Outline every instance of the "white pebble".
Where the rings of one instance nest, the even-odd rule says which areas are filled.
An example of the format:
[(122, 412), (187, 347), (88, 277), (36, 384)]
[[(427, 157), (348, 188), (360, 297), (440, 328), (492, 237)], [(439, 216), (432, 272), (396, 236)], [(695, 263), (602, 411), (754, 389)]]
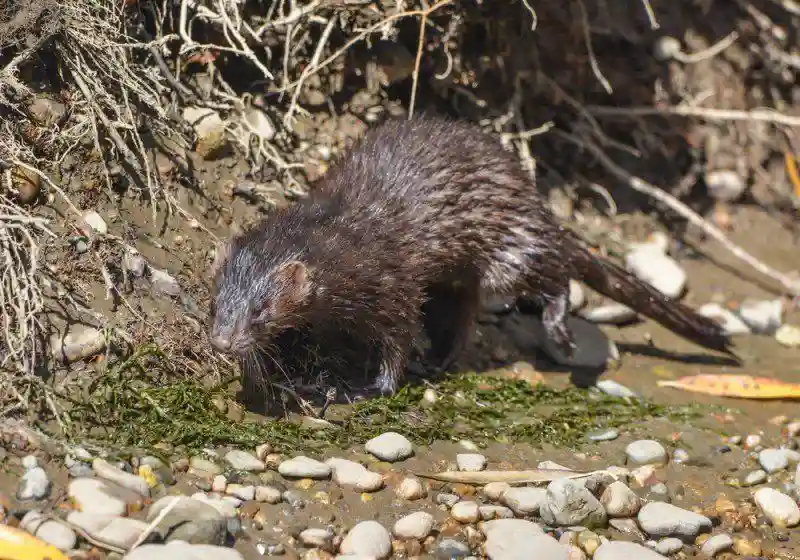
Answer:
[(586, 298), (582, 285), (578, 282), (570, 278), (569, 285), (570, 290), (569, 293), (570, 310), (575, 311), (581, 308), (585, 304)]
[(710, 196), (716, 200), (728, 202), (733, 201), (739, 198), (746, 187), (746, 183), (740, 175), (732, 170), (719, 169), (705, 173), (705, 182)]
[(661, 554), (666, 556), (670, 556), (682, 550), (683, 546), (683, 542), (681, 539), (674, 537), (666, 537), (655, 543), (654, 549)]
[(67, 522), (74, 526), (78, 527), (94, 539), (103, 543), (122, 549), (129, 549), (148, 527), (148, 523), (130, 518), (104, 515), (94, 515), (79, 511), (72, 511), (67, 517)]
[(754, 486), (766, 482), (768, 477), (766, 472), (762, 469), (758, 469), (747, 474), (744, 480), (745, 486)]
[(699, 533), (710, 530), (712, 526), (711, 520), (705, 516), (678, 507), (668, 503), (658, 502), (649, 502), (642, 507), (637, 518), (642, 529), (649, 535), (655, 537), (661, 537), (674, 536), (686, 539), (694, 539)]
[(471, 501), (461, 501), (452, 506), (450, 513), (453, 518), (462, 523), (475, 523), (480, 517), (480, 513), (478, 503)]
[(750, 434), (745, 437), (744, 444), (745, 449), (755, 449), (761, 445), (762, 437), (758, 434)]
[(32, 501), (44, 499), (50, 492), (52, 485), (45, 470), (37, 466), (28, 470), (23, 474), (17, 496), (20, 501)]
[(43, 515), (40, 511), (35, 510), (31, 510), (24, 516), (20, 522), (20, 527), (29, 533), (61, 550), (66, 552), (75, 548), (77, 543), (77, 537), (73, 530), (60, 522), (56, 520), (49, 519)]
[(269, 486), (257, 486), (255, 490), (255, 501), (273, 504), (280, 503), (282, 495), (281, 491), (276, 488)]
[(618, 325), (628, 323), (637, 317), (637, 312), (624, 304), (614, 302), (589, 309), (581, 313), (582, 318), (594, 323)]
[(798, 486), (800, 486), (800, 464), (798, 464), (796, 470), (794, 478), (794, 484)]
[(392, 462), (401, 461), (413, 455), (414, 451), (412, 443), (403, 435), (393, 432), (386, 432), (368, 441), (365, 445), (366, 451), (383, 461)]
[(255, 448), (256, 453), (256, 457), (261, 461), (265, 461), (266, 457), (272, 453), (273, 449), (272, 445), (268, 443), (263, 444), (259, 445)]
[(213, 477), (211, 488), (213, 492), (224, 493), (227, 487), (228, 481), (225, 475), (220, 474)]
[(150, 488), (147, 482), (143, 478), (117, 468), (101, 458), (97, 458), (92, 462), (92, 467), (95, 473), (99, 478), (108, 480), (137, 493), (146, 498), (150, 498)]
[(331, 458), (325, 462), (332, 470), (332, 478), (335, 483), (344, 487), (349, 487), (362, 492), (373, 492), (383, 488), (383, 477), (378, 473), (372, 472), (359, 463), (345, 459), (335, 458)]
[(531, 551), (536, 551), (536, 557), (549, 560), (564, 560), (568, 558), (566, 551), (556, 540), (545, 534), (539, 525), (530, 521), (517, 519), (500, 519), (484, 522), (480, 527), (486, 538), (484, 545), (484, 553), (492, 560), (520, 560), (532, 557)]
[(771, 488), (761, 488), (755, 492), (754, 497), (755, 502), (761, 509), (766, 517), (777, 527), (783, 528), (796, 526), (800, 521), (800, 508), (791, 497)]
[(105, 221), (96, 211), (92, 210), (87, 210), (83, 215), (83, 220), (86, 225), (90, 227), (94, 231), (104, 235), (108, 233), (108, 227)]
[(668, 458), (667, 453), (663, 446), (658, 442), (654, 440), (639, 440), (629, 444), (626, 448), (626, 454), (630, 462), (638, 465), (651, 464), (663, 464), (667, 462)]
[(278, 467), (278, 471), (283, 477), (300, 478), (325, 479), (331, 475), (331, 467), (324, 463), (305, 456), (297, 456), (297, 457), (281, 462)]
[(657, 249), (647, 246), (641, 246), (635, 248), (627, 254), (625, 260), (626, 266), (630, 272), (641, 280), (649, 284), (668, 297), (675, 298), (681, 295), (686, 284), (687, 274), (677, 261)]
[(304, 545), (309, 547), (326, 548), (330, 547), (334, 537), (334, 535), (329, 529), (309, 528), (302, 531), (299, 535), (299, 539)]
[(605, 379), (597, 382), (595, 386), (602, 392), (611, 396), (622, 398), (638, 398), (637, 394), (627, 387), (615, 381), (609, 379)]
[(127, 509), (127, 504), (124, 498), (118, 495), (113, 489), (113, 485), (100, 479), (92, 478), (75, 478), (68, 485), (68, 496), (74, 500), (80, 511), (90, 514), (118, 516), (124, 515)]
[(38, 459), (33, 455), (26, 455), (22, 460), (22, 465), (25, 470), (29, 470), (35, 468), (39, 466)]
[(412, 501), (423, 498), (427, 495), (427, 492), (419, 479), (412, 477), (408, 477), (402, 480), (395, 493), (401, 498)]
[(792, 348), (796, 348), (800, 347), (800, 326), (792, 325), (787, 324), (780, 327), (775, 334), (775, 338), (778, 343), (786, 347)]
[(405, 516), (398, 520), (393, 527), (393, 532), (396, 537), (403, 539), (412, 539), (421, 540), (427, 537), (433, 529), (434, 519), (430, 513), (419, 511)]
[(510, 508), (517, 516), (526, 516), (538, 514), (539, 511), (546, 498), (547, 491), (543, 488), (535, 487), (517, 487), (507, 489), (502, 495), (500, 499), (501, 503)]
[(251, 472), (261, 472), (266, 469), (266, 465), (256, 457), (247, 452), (240, 450), (233, 450), (225, 455), (225, 459), (234, 469)]
[(390, 556), (392, 548), (391, 535), (378, 521), (368, 520), (359, 523), (352, 528), (348, 533), (341, 544), (340, 551), (345, 554), (352, 554), (364, 557), (370, 557), (382, 560)]
[(723, 330), (730, 336), (743, 335), (752, 333), (747, 325), (738, 315), (716, 303), (708, 303), (701, 306), (697, 309), (698, 314), (715, 320), (721, 325)]
[(162, 544), (148, 544), (140, 545), (124, 556), (124, 560), (173, 560), (177, 559), (186, 560), (244, 560), (242, 554), (236, 550), (229, 547), (204, 544), (191, 544), (184, 541), (177, 540)]
[(759, 462), (763, 469), (768, 473), (773, 473), (784, 470), (789, 466), (789, 459), (784, 450), (778, 449), (763, 449), (758, 456)]
[(50, 339), (50, 343), (51, 353), (54, 359), (66, 363), (78, 361), (98, 354), (104, 350), (106, 345), (106, 338), (102, 331), (86, 325), (71, 325), (65, 335), (55, 334)]
[(701, 546), (701, 554), (707, 557), (714, 557), (721, 552), (727, 551), (733, 548), (734, 542), (731, 536), (727, 534), (719, 534), (711, 537)]
[(748, 326), (753, 333), (771, 335), (775, 333), (782, 323), (783, 311), (783, 303), (781, 299), (756, 301), (754, 300), (744, 300), (738, 310), (738, 314), (741, 318)]
[(653, 550), (636, 543), (623, 541), (606, 541), (595, 552), (592, 560), (665, 560), (666, 557)]
[(496, 505), (483, 505), (479, 507), (481, 519), (486, 521), (494, 519), (511, 519), (515, 516), (513, 511), (508, 507)]
[(610, 517), (621, 518), (626, 518), (635, 516), (638, 512), (641, 506), (641, 499), (626, 485), (619, 481), (612, 483), (608, 486), (600, 497), (600, 501)]
[(505, 482), (490, 482), (483, 487), (482, 492), (489, 500), (494, 501), (498, 501), (502, 498), (503, 494), (511, 488), (509, 484)]
[(254, 500), (255, 496), (255, 486), (251, 485), (229, 484), (226, 489), (226, 493), (240, 500), (245, 501), (250, 501)]
[(475, 453), (464, 453), (460, 454), (457, 454), (456, 459), (457, 466), (459, 471), (474, 472), (485, 470), (487, 464), (487, 460), (485, 456)]

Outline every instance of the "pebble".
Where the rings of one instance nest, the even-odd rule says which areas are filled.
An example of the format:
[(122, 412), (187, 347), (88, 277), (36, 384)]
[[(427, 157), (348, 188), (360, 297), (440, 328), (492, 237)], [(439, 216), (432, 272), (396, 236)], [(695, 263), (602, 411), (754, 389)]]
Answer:
[(281, 502), (281, 491), (276, 488), (269, 486), (257, 486), (255, 489), (255, 494), (254, 499), (259, 502), (263, 502), (271, 504), (276, 504)]
[(595, 553), (593, 560), (663, 560), (667, 557), (640, 544), (623, 541), (609, 541), (602, 544)]
[(778, 491), (771, 488), (761, 488), (754, 493), (754, 500), (761, 509), (766, 517), (771, 521), (773, 525), (780, 528), (793, 527), (800, 523), (800, 508), (792, 498)]
[(264, 462), (260, 460), (256, 457), (249, 453), (241, 450), (232, 450), (226, 454), (224, 458), (234, 469), (244, 471), (257, 473), (266, 470), (266, 466)]
[(352, 528), (348, 533), (341, 544), (340, 551), (345, 554), (353, 554), (361, 556), (382, 559), (388, 558), (392, 550), (392, 541), (390, 533), (377, 521), (367, 520), (359, 523)]
[(727, 169), (719, 169), (705, 172), (705, 182), (709, 195), (717, 201), (732, 202), (739, 198), (746, 188), (747, 184), (740, 174), (733, 170)]
[(359, 463), (345, 459), (331, 458), (325, 462), (332, 470), (332, 478), (335, 483), (341, 486), (352, 488), (361, 492), (374, 492), (381, 489), (384, 483), (383, 478), (379, 473), (372, 472)]
[(542, 505), (546, 501), (547, 490), (543, 488), (533, 487), (516, 487), (505, 490), (500, 499), (501, 503), (508, 507), (518, 516), (526, 516), (538, 514)]
[(487, 460), (485, 456), (477, 453), (463, 453), (461, 454), (457, 454), (456, 461), (459, 471), (474, 472), (485, 470), (487, 464)]
[[(207, 501), (181, 496), (165, 496), (154, 503), (149, 509), (146, 519), (147, 523), (152, 523), (166, 508), (171, 506), (170, 510), (159, 522), (156, 526), (155, 531), (164, 541), (185, 541), (190, 543), (223, 545), (225, 542), (228, 524), (227, 518), (236, 516), (236, 511), (226, 508), (224, 512)], [(177, 503), (172, 504), (177, 499)]]
[(210, 460), (199, 456), (195, 456), (190, 459), (189, 466), (193, 469), (207, 474), (207, 476), (212, 477), (222, 473), (223, 471), (222, 467)]
[(35, 466), (30, 468), (23, 474), (17, 494), (17, 498), (21, 501), (35, 501), (43, 499), (49, 495), (52, 485), (46, 471), (40, 467)]
[(600, 502), (604, 507), (607, 513), (610, 517), (623, 518), (633, 517), (639, 512), (641, 505), (641, 500), (629, 487), (622, 482), (617, 481), (610, 484), (605, 490), (600, 498)]
[(271, 141), (275, 136), (277, 132), (275, 126), (264, 112), (258, 108), (254, 107), (248, 107), (244, 112), (242, 116), (242, 121), (249, 131), (251, 133), (259, 137), (260, 140), (267, 142)]
[[(485, 536), (484, 550), (489, 558), (500, 560), (521, 558), (530, 558), (530, 551), (534, 550), (532, 546), (536, 539), (544, 535), (542, 528), (537, 524), (530, 521), (517, 519), (500, 519), (485, 522), (479, 527)], [(542, 558), (550, 558), (542, 554)]]
[(117, 516), (123, 516), (127, 509), (127, 500), (122, 492), (122, 488), (103, 480), (95, 478), (76, 478), (69, 483), (67, 491), (69, 497), (73, 500), (80, 511), (91, 514)]
[(150, 488), (146, 481), (140, 477), (124, 471), (112, 465), (102, 458), (96, 458), (92, 463), (92, 467), (95, 472), (97, 477), (110, 481), (122, 487), (126, 488), (135, 492), (146, 498), (150, 498)]
[(420, 480), (414, 477), (405, 477), (396, 490), (396, 494), (402, 498), (411, 501), (423, 498), (427, 496), (427, 492)]
[(664, 447), (658, 442), (654, 440), (639, 440), (629, 444), (626, 448), (626, 454), (629, 462), (640, 465), (655, 464), (663, 464), (667, 462), (668, 456)]
[(67, 552), (75, 548), (77, 543), (77, 537), (74, 531), (70, 528), (58, 521), (46, 518), (40, 511), (35, 510), (31, 510), (24, 516), (20, 522), (20, 528), (63, 551)]
[(330, 548), (332, 544), (334, 536), (335, 536), (331, 530), (318, 528), (309, 528), (300, 532), (299, 539), (306, 547)]
[[(235, 518), (237, 515), (237, 499), (228, 497), (220, 497), (212, 495), (208, 495), (202, 492), (197, 492), (190, 497), (190, 498), (204, 503), (211, 506), (226, 518)], [(155, 505), (150, 508), (151, 513), (155, 507)]]
[(90, 326), (76, 324), (70, 326), (68, 332), (62, 335), (58, 334), (54, 335), (50, 338), (50, 346), (52, 355), (55, 360), (68, 363), (82, 360), (100, 353), (105, 349), (106, 339), (103, 332)]
[(605, 379), (597, 382), (595, 386), (604, 393), (619, 398), (638, 398), (637, 394), (627, 387), (615, 381), (609, 379)]
[(436, 497), (436, 503), (451, 508), (461, 499), (459, 495), (448, 493), (439, 493)]
[(450, 560), (465, 559), (471, 556), (471, 551), (468, 545), (458, 540), (450, 538), (446, 538), (438, 543), (435, 553), (438, 560)]
[(392, 462), (401, 461), (413, 455), (414, 451), (412, 443), (404, 436), (395, 432), (386, 432), (366, 442), (365, 446), (365, 450), (379, 459), (383, 461)]
[(268, 456), (272, 453), (273, 449), (272, 445), (268, 443), (263, 444), (259, 445), (255, 448), (256, 456), (260, 461), (264, 462)]
[(91, 467), (85, 463), (81, 462), (77, 462), (69, 467), (69, 475), (73, 478), (90, 477), (94, 477), (94, 472)]
[(193, 127), (197, 137), (197, 142), (194, 150), (204, 159), (209, 160), (214, 159), (227, 146), (228, 142), (225, 131), (225, 125), (220, 115), (212, 109), (201, 107), (186, 107), (183, 111), (183, 118)]
[(27, 455), (22, 459), (21, 464), (25, 470), (30, 470), (39, 466), (38, 459), (33, 455)]
[(490, 482), (483, 487), (482, 491), (483, 495), (487, 498), (492, 501), (498, 501), (502, 498), (503, 494), (511, 488), (510, 484), (506, 482)]
[(330, 466), (324, 463), (305, 456), (297, 456), (297, 457), (281, 462), (278, 467), (278, 471), (283, 477), (298, 478), (323, 479), (330, 477), (332, 470)]
[(152, 291), (155, 295), (178, 296), (181, 294), (180, 284), (176, 278), (167, 272), (151, 266), (149, 269), (149, 274), (148, 279), (151, 285)]
[(640, 526), (647, 534), (653, 537), (677, 536), (686, 540), (694, 539), (699, 533), (709, 531), (712, 526), (711, 520), (707, 517), (664, 502), (651, 502), (642, 506), (637, 518)]
[(660, 540), (655, 544), (654, 548), (657, 552), (666, 556), (670, 556), (682, 550), (684, 544), (681, 539), (674, 537), (668, 537)]
[(596, 430), (588, 433), (587, 437), (590, 441), (599, 442), (611, 441), (617, 439), (620, 435), (619, 431), (615, 428), (603, 428), (605, 429)]
[(514, 518), (514, 513), (509, 507), (494, 505), (483, 505), (479, 507), (480, 517), (485, 521), (495, 519), (505, 519)]
[(450, 514), (453, 518), (462, 523), (473, 523), (480, 519), (479, 505), (473, 501), (461, 501), (452, 506)]
[(740, 306), (737, 313), (748, 326), (753, 333), (768, 335), (773, 335), (782, 324), (783, 310), (783, 303), (781, 299), (773, 300), (745, 300)]
[(255, 499), (255, 486), (251, 485), (246, 486), (238, 484), (229, 484), (226, 489), (226, 493), (239, 499), (243, 501), (251, 501)]
[(689, 454), (686, 450), (678, 448), (674, 451), (672, 459), (674, 463), (678, 464), (682, 464), (687, 462), (691, 459)]
[(548, 486), (545, 499), (541, 506), (540, 516), (546, 524), (560, 526), (567, 526), (580, 525), (590, 529), (604, 526), (607, 522), (607, 514), (601, 503), (592, 495), (590, 491), (576, 481), (565, 479), (553, 480)]
[(631, 519), (609, 519), (609, 525), (622, 534), (630, 536), (636, 540), (640, 541), (644, 541), (646, 537), (639, 528), (635, 521)]
[(758, 456), (758, 460), (764, 471), (768, 473), (773, 473), (784, 470), (789, 466), (789, 458), (783, 449), (763, 449)]
[(104, 235), (108, 233), (108, 227), (104, 219), (100, 215), (100, 214), (93, 210), (88, 210), (82, 215), (83, 222), (93, 230), (98, 233)]
[(71, 511), (67, 517), (67, 522), (79, 528), (95, 540), (118, 548), (127, 549), (131, 547), (148, 528), (148, 523), (130, 518), (110, 515), (99, 515), (76, 511)]
[(721, 325), (723, 329), (728, 335), (732, 336), (750, 334), (750, 329), (747, 325), (738, 315), (716, 303), (710, 303), (700, 306), (697, 310), (698, 314), (710, 318), (717, 320)]
[(684, 290), (687, 279), (687, 274), (680, 264), (669, 256), (659, 248), (654, 248), (650, 243), (641, 245), (629, 251), (625, 258), (625, 262), (627, 269), (641, 280), (649, 284), (668, 297), (675, 298), (681, 295)]
[(722, 552), (727, 551), (733, 548), (734, 542), (731, 536), (727, 534), (718, 534), (711, 537), (702, 544), (700, 553), (707, 557), (712, 558)]
[(138, 547), (124, 556), (122, 560), (174, 560), (178, 558), (182, 560), (244, 560), (243, 556), (233, 548), (218, 546), (193, 544), (177, 541), (164, 544), (146, 544)]
[(583, 311), (580, 315), (585, 319), (594, 323), (605, 324), (619, 325), (628, 323), (637, 317), (637, 312), (624, 304), (613, 302)]
[(211, 490), (218, 493), (224, 493), (227, 487), (228, 481), (225, 475), (219, 474), (212, 479)]
[(745, 449), (755, 449), (761, 445), (762, 437), (758, 434), (750, 434), (745, 437), (744, 441), (744, 445)]
[(794, 479), (794, 484), (800, 486), (800, 464), (798, 464), (795, 472)]
[(405, 516), (398, 520), (393, 527), (393, 532), (396, 537), (403, 539), (412, 539), (421, 540), (425, 538), (432, 532), (434, 524), (434, 518), (430, 513), (419, 511)]
[(796, 348), (800, 347), (800, 326), (787, 324), (780, 327), (775, 333), (775, 338), (778, 343), (786, 347), (792, 348)]
[(175, 480), (171, 468), (160, 459), (154, 456), (143, 456), (139, 462), (139, 468), (147, 466), (151, 467), (162, 483), (168, 485), (174, 484)]

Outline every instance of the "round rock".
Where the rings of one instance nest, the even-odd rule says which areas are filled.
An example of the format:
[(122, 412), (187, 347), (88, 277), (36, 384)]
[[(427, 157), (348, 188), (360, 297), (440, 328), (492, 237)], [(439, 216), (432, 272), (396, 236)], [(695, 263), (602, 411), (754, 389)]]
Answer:
[(298, 478), (327, 479), (331, 474), (331, 467), (324, 463), (305, 456), (299, 456), (282, 462), (278, 467), (278, 471), (282, 476), (290, 478)]
[(638, 513), (641, 506), (641, 500), (628, 486), (619, 481), (615, 481), (608, 486), (601, 496), (600, 501), (603, 506), (610, 517), (622, 518), (633, 517)]
[(475, 523), (480, 517), (479, 505), (473, 501), (461, 501), (452, 506), (450, 514), (453, 518), (462, 523)]
[(683, 548), (684, 544), (681, 539), (674, 537), (667, 537), (657, 542), (654, 549), (661, 554), (668, 556), (675, 554)]
[(31, 510), (24, 516), (20, 522), (20, 527), (29, 533), (65, 552), (70, 551), (76, 547), (77, 541), (77, 537), (73, 530), (60, 522), (46, 518), (41, 512), (35, 510)]
[(344, 539), (339, 550), (344, 554), (352, 554), (367, 557), (382, 559), (388, 558), (392, 550), (392, 543), (390, 534), (378, 521), (368, 520), (359, 523), (352, 528)]
[(182, 541), (190, 543), (220, 545), (225, 544), (225, 540), (228, 526), (226, 517), (216, 508), (209, 504), (192, 498), (184, 497), (166, 496), (155, 502), (148, 511), (147, 522), (150, 523), (156, 519), (163, 510), (171, 505), (177, 498), (177, 502), (156, 526), (155, 530), (164, 541)]
[(225, 459), (233, 469), (250, 472), (262, 472), (266, 469), (266, 465), (259, 459), (247, 452), (240, 450), (232, 450), (225, 455)]
[[(500, 519), (485, 522), (480, 527), (486, 538), (484, 545), (484, 551), (489, 558), (495, 560), (505, 560), (531, 558), (532, 544), (543, 536), (547, 536), (538, 524), (529, 521), (517, 519)], [(566, 558), (566, 556), (554, 556), (554, 558)], [(542, 554), (541, 558), (550, 558)]]
[(587, 434), (587, 439), (594, 442), (602, 442), (614, 440), (620, 436), (619, 431), (615, 428), (607, 428), (594, 431)]
[(423, 498), (428, 494), (420, 480), (414, 477), (406, 477), (396, 489), (396, 494), (401, 498), (412, 501)]
[(710, 531), (712, 526), (711, 520), (707, 517), (678, 507), (668, 503), (660, 502), (649, 502), (642, 507), (637, 517), (639, 524), (646, 533), (653, 537), (664, 537), (673, 536), (692, 541), (699, 533)]
[(17, 498), (21, 501), (34, 501), (44, 499), (49, 495), (52, 485), (45, 470), (40, 467), (36, 466), (29, 469), (23, 474), (17, 494)]
[(639, 440), (629, 444), (626, 448), (626, 454), (629, 462), (639, 465), (652, 464), (663, 464), (667, 462), (668, 458), (665, 448), (658, 442), (654, 440)]
[(782, 449), (763, 449), (758, 456), (758, 460), (764, 471), (768, 473), (772, 473), (784, 470), (789, 466), (789, 459), (787, 453)]
[(403, 539), (412, 539), (421, 540), (427, 537), (433, 529), (434, 523), (434, 518), (430, 513), (419, 511), (405, 516), (398, 520), (393, 527), (393, 532), (396, 537)]
[(463, 453), (461, 454), (457, 454), (456, 461), (459, 471), (472, 472), (482, 471), (486, 468), (487, 462), (486, 457), (481, 454), (475, 453)]
[(361, 492), (373, 492), (383, 488), (383, 477), (378, 473), (370, 471), (359, 463), (345, 459), (335, 458), (331, 458), (325, 462), (333, 470), (332, 478), (335, 483), (341, 486), (355, 489)]
[(701, 547), (701, 554), (707, 557), (712, 558), (722, 552), (732, 549), (734, 542), (731, 536), (727, 534), (720, 534), (710, 537)]
[(401, 461), (413, 455), (414, 451), (412, 443), (404, 436), (395, 432), (386, 432), (366, 442), (365, 447), (366, 451), (383, 461), (392, 462)]
[(538, 514), (542, 505), (546, 501), (547, 490), (543, 488), (533, 487), (513, 487), (506, 490), (501, 496), (500, 501), (514, 512), (517, 516), (526, 516)]
[(183, 542), (177, 541), (165, 544), (146, 544), (138, 547), (124, 556), (124, 560), (173, 560), (177, 559), (186, 560), (244, 560), (243, 556), (233, 548), (227, 547), (207, 545), (190, 544)]
[(755, 502), (774, 526), (783, 528), (796, 526), (800, 521), (800, 508), (794, 500), (789, 496), (771, 488), (761, 488), (755, 492), (754, 497)]
[(605, 526), (607, 522), (607, 514), (601, 503), (586, 487), (575, 481), (567, 479), (559, 479), (553, 481), (548, 485), (545, 498), (540, 510), (540, 515), (546, 524), (558, 526), (570, 526), (579, 525), (590, 529)]

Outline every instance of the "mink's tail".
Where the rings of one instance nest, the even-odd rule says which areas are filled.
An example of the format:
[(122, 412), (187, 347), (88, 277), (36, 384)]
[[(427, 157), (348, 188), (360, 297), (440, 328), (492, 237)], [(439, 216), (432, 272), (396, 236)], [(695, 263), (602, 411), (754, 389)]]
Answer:
[(679, 301), (669, 298), (647, 283), (637, 278), (619, 266), (607, 260), (596, 257), (577, 240), (571, 240), (576, 246), (570, 252), (578, 275), (589, 287), (610, 298), (625, 305), (650, 318), (677, 334), (704, 347), (724, 353), (738, 360), (731, 347), (732, 343), (722, 326), (712, 319), (703, 316)]

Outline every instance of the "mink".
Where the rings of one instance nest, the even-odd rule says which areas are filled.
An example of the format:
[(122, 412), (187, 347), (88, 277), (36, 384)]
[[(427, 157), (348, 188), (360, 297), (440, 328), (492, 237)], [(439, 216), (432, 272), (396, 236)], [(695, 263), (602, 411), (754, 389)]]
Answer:
[(518, 160), (498, 140), (474, 124), (426, 114), (407, 120), (389, 120), (368, 131), (319, 181), (304, 199), (268, 215), (253, 228), (223, 243), (211, 271), (214, 277), (211, 342), (216, 349), (244, 357), (259, 349), (268, 349), (278, 335), (288, 329), (304, 329), (324, 336), (338, 332), (354, 333), (380, 355), (373, 388), (385, 394), (394, 392), (405, 373), (412, 348), (423, 332), (429, 336), (431, 361), (446, 370), (467, 341), (484, 296), (524, 294), (538, 304), (546, 334), (566, 356), (572, 356), (576, 345), (566, 322), (569, 310), (569, 279), (580, 280), (603, 295), (627, 305), (683, 337), (705, 347), (730, 354), (731, 341), (718, 323), (665, 296), (618, 265), (592, 254), (578, 236), (557, 222)]

